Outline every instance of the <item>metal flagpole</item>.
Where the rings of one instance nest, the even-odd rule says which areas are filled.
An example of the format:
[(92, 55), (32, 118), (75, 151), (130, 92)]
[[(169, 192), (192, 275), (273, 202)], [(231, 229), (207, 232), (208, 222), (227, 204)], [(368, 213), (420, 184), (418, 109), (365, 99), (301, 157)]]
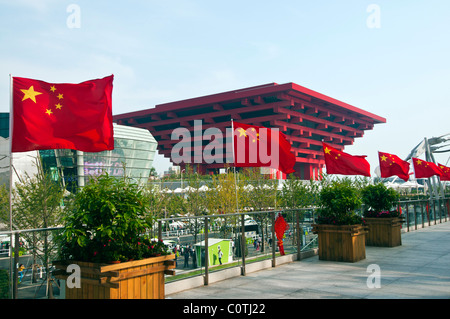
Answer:
[(231, 139), (232, 137), (232, 145), (233, 163), (234, 173), (235, 187), (236, 205), (236, 211), (238, 214), (239, 210), (238, 195), (236, 169), (236, 161), (234, 147), (234, 122), (232, 118), (231, 117), (232, 134)]
[[(245, 246), (246, 248), (245, 239), (245, 216), (243, 213), (241, 216), (241, 226), (240, 245), (241, 259), (242, 257), (241, 264), (241, 275), (246, 275), (245, 260)], [(236, 155), (234, 149), (234, 122), (232, 118), (231, 117), (232, 135), (231, 133), (232, 143), (233, 164), (234, 174), (235, 185), (236, 205), (236, 213), (240, 212), (239, 211), (238, 192), (237, 186), (236, 161)]]
[[(437, 200), (439, 198), (438, 193), (437, 186), (435, 181), (434, 176), (432, 176), (428, 178), (428, 183), (431, 190), (430, 193), (430, 198), (433, 199), (433, 195)], [(424, 139), (425, 143), (425, 155), (426, 161), (433, 162), (434, 164), (434, 162), (431, 157), (430, 154), (431, 153), (428, 141), (429, 140), (425, 137)]]
[[(13, 231), (12, 222), (12, 191), (13, 183), (12, 181), (13, 177), (12, 162), (13, 164), (12, 157), (12, 142), (13, 110), (13, 88), (12, 75), (10, 73), (10, 101), (9, 134), (9, 156), (10, 160), (9, 165), (9, 217), (10, 243), (9, 247), (10, 251), (10, 278), (13, 279), (13, 269), (12, 248), (13, 238), (12, 229)], [(13, 284), (14, 280), (10, 280), (11, 283), (10, 288), (10, 293), (11, 299), (13, 296)]]
[[(445, 196), (444, 189), (442, 183), (442, 182), (440, 179), (440, 177), (434, 176), (433, 181), (434, 182), (436, 181), (437, 184), (436, 195), (438, 197), (440, 191), (440, 195), (443, 199)], [(427, 150), (430, 161), (437, 165), (439, 165), (438, 164), (435, 159), (432, 151), (431, 150), (430, 145), (427, 141)]]

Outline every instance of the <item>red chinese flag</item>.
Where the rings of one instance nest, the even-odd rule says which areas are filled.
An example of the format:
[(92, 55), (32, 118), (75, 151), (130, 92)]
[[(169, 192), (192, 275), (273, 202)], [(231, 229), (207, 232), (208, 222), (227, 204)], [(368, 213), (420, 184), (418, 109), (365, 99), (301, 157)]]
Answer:
[(378, 152), (379, 156), (380, 169), (382, 178), (385, 178), (393, 176), (397, 176), (404, 180), (405, 182), (409, 180), (409, 173), (410, 163), (401, 159), (397, 156), (389, 153)]
[(440, 177), (440, 180), (443, 181), (450, 181), (450, 168), (445, 166), (441, 164), (438, 164), (439, 168), (441, 169), (443, 173)]
[(38, 80), (17, 77), (13, 77), (13, 115), (12, 152), (19, 152), (50, 149), (71, 149), (89, 152), (96, 152), (114, 149), (112, 114), (112, 90), (113, 75), (100, 79), (92, 80), (76, 84), (63, 84), (49, 83)]
[(295, 156), (291, 151), (291, 144), (287, 141), (286, 136), (277, 129), (273, 129), (252, 125), (250, 125), (234, 122), (234, 165), (237, 167), (270, 167), (275, 168), (286, 174), (296, 172), (293, 168), (296, 162)]
[(327, 144), (322, 142), (327, 174), (357, 175), (361, 175), (370, 177), (370, 165), (365, 158), (367, 156), (357, 156), (351, 155), (336, 149)]
[(443, 174), (442, 170), (435, 164), (433, 162), (429, 162), (416, 158), (413, 157), (413, 165), (416, 179), (417, 178), (429, 178), (429, 177), (437, 175), (438, 176), (442, 176)]

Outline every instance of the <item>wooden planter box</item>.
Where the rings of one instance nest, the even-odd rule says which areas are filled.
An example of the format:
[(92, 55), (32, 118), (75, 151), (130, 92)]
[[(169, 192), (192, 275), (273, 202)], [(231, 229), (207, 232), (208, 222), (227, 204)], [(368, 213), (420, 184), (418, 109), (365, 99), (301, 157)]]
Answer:
[(366, 258), (365, 249), (365, 236), (367, 232), (367, 228), (362, 225), (339, 225), (313, 224), (313, 233), (318, 234), (318, 252), (320, 261), (321, 260), (351, 262), (356, 262)]
[(369, 229), (368, 233), (366, 236), (366, 245), (371, 246), (389, 247), (393, 247), (398, 246), (402, 244), (401, 237), (401, 230), (403, 219), (398, 217), (391, 218), (365, 218), (366, 224)]
[(66, 284), (66, 299), (165, 299), (165, 286), (164, 275), (167, 274), (173, 275), (175, 266), (174, 255), (169, 255), (149, 258), (141, 260), (132, 261), (115, 264), (104, 264), (73, 261), (64, 261), (52, 262), (57, 270), (55, 277), (66, 280), (70, 274), (65, 273), (69, 264), (76, 264), (80, 266), (81, 274), (81, 288), (68, 288)]

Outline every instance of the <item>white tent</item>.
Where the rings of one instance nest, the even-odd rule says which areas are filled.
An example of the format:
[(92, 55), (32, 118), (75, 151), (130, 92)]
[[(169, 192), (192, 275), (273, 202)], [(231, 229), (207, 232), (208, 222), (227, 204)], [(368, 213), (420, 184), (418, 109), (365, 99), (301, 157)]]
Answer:
[(408, 181), (404, 183), (399, 185), (399, 188), (402, 189), (421, 188), (424, 188), (424, 186), (418, 183), (416, 182), (418, 181)]

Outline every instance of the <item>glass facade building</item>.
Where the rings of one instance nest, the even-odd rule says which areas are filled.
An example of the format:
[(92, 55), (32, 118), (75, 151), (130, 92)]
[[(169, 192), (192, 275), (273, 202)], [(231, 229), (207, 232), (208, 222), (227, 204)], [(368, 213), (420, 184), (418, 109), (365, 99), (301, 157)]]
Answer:
[(0, 136), (4, 138), (8, 138), (9, 136), (9, 125), (9, 113), (0, 113)]
[[(139, 128), (114, 124), (114, 150), (92, 153), (66, 149), (47, 150), (13, 154), (13, 167), (19, 166), (23, 167), (27, 167), (32, 171), (37, 155), (41, 158), (45, 170), (51, 173), (55, 179), (60, 177), (64, 183), (68, 191), (73, 192), (87, 183), (90, 177), (99, 175), (105, 172), (112, 176), (121, 177), (125, 175), (133, 179), (138, 183), (143, 184), (147, 183), (157, 147), (157, 142), (148, 130)], [(9, 139), (4, 139), (2, 143), (9, 143)], [(7, 146), (2, 149), (6, 150)], [(4, 173), (8, 173), (5, 169)]]

